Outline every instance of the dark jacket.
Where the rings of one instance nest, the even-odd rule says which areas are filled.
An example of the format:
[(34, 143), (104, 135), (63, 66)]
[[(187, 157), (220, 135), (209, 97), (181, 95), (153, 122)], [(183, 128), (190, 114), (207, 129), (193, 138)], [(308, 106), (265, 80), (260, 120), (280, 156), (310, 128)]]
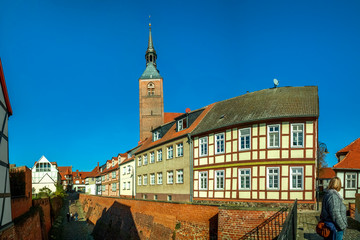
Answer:
[(342, 200), (343, 200), (339, 193), (334, 189), (329, 189), (326, 193), (323, 198), (322, 205), (322, 209), (320, 217), (322, 221), (329, 221), (333, 222), (338, 230), (345, 230), (348, 225), (347, 222), (346, 211), (346, 207), (343, 203)]

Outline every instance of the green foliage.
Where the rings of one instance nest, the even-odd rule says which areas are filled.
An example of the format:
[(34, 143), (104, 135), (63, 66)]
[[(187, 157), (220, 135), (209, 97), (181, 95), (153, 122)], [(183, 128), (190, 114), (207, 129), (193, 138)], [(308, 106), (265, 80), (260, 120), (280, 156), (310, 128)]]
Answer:
[(45, 187), (44, 187), (40, 189), (39, 192), (38, 197), (41, 198), (46, 198), (50, 197), (52, 192), (49, 188)]
[(54, 195), (62, 198), (63, 200), (67, 195), (61, 184), (56, 184), (55, 187), (56, 185), (56, 190), (54, 194)]

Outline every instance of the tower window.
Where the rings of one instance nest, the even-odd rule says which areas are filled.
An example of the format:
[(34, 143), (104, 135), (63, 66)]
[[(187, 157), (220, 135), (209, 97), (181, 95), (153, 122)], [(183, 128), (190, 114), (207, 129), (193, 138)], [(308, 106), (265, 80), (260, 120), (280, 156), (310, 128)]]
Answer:
[(151, 96), (155, 94), (155, 87), (154, 83), (150, 82), (147, 87), (148, 89), (148, 95)]
[(152, 55), (150, 55), (150, 62), (152, 62)]

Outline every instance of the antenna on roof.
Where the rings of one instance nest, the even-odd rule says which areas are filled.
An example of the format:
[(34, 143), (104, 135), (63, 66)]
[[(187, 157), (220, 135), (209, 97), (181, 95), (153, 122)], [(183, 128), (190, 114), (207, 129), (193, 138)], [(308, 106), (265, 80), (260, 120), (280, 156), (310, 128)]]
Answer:
[(275, 88), (279, 85), (279, 81), (277, 79), (273, 79), (274, 84), (274, 88)]

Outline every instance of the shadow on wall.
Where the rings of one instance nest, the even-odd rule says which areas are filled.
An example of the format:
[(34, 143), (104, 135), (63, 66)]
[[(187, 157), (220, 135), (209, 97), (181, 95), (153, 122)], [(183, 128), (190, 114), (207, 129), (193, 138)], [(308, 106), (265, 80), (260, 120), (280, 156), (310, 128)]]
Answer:
[(214, 240), (218, 239), (218, 214), (214, 215), (213, 217), (209, 219), (209, 230), (210, 240)]
[[(130, 207), (119, 203), (115, 201), (112, 206), (108, 209), (104, 209), (101, 216), (96, 223), (93, 230), (92, 234), (95, 240), (100, 239), (109, 240), (115, 239), (113, 240), (122, 239), (140, 239), (138, 235), (137, 229), (133, 218), (131, 212)], [(89, 209), (88, 214), (92, 211)]]

